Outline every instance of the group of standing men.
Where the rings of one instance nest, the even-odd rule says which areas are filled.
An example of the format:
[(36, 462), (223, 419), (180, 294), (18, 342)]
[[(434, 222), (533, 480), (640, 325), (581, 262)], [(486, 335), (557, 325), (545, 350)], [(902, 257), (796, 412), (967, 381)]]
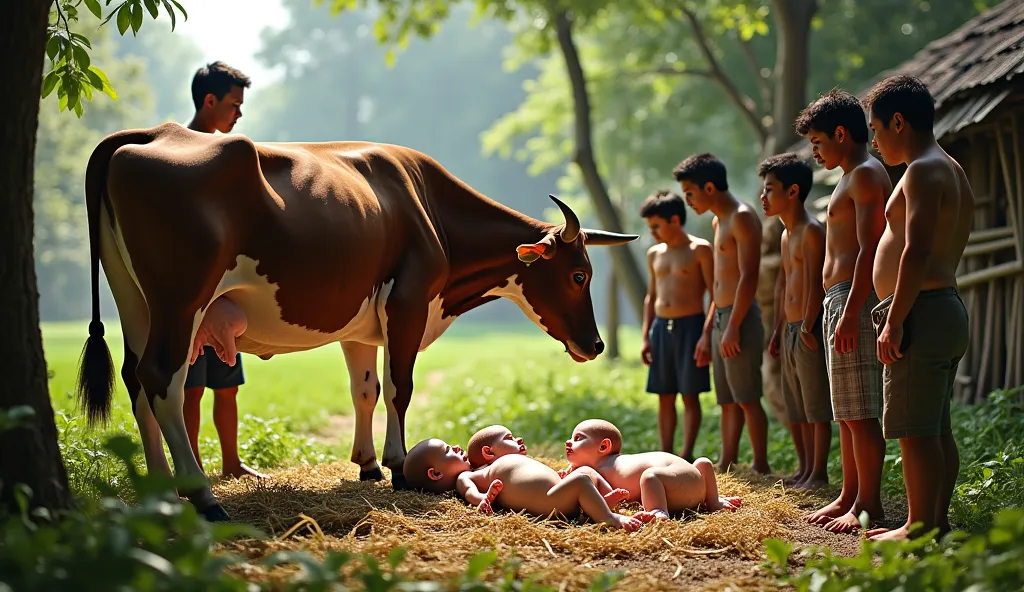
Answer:
[[(934, 140), (934, 98), (919, 79), (900, 75), (877, 82), (862, 101), (838, 88), (810, 103), (796, 119), (796, 131), (810, 141), (815, 160), (829, 170), (841, 167), (843, 174), (830, 199), (824, 228), (806, 209), (814, 171), (792, 152), (766, 158), (760, 165), (761, 203), (766, 216), (779, 216), (785, 228), (781, 241), (782, 264), (775, 290), (775, 327), (767, 348), (772, 356), (781, 357), (783, 403), (800, 467), (786, 483), (807, 489), (826, 483), (833, 420), (839, 424), (843, 484), (839, 497), (807, 518), (837, 533), (857, 529), (862, 511), (875, 523), (884, 518), (880, 489), (886, 439), (899, 439), (909, 510), (906, 525), (895, 529), (874, 528), (865, 534), (875, 539), (906, 538), (912, 524), (949, 531), (948, 511), (960, 462), (950, 423), (950, 406), (956, 369), (968, 346), (968, 316), (957, 290), (956, 270), (969, 236), (975, 199), (962, 168)], [(698, 394), (709, 391), (711, 374), (721, 412), (722, 449), (719, 471), (736, 463), (742, 429), (746, 424), (753, 451), (752, 470), (767, 474), (767, 417), (761, 403), (765, 333), (755, 295), (759, 277), (762, 228), (757, 212), (730, 193), (725, 164), (705, 152), (685, 158), (673, 171), (684, 196), (662, 190), (648, 197), (639, 208), (657, 242), (648, 252), (650, 282), (644, 317), (643, 360), (650, 366), (647, 391), (660, 395), (659, 428), (663, 449), (672, 452), (676, 422), (675, 395), (682, 394), (684, 403), (684, 445), (680, 456), (691, 458), (701, 418)], [(684, 229), (687, 203), (698, 214), (713, 212), (714, 244), (689, 236)], [(895, 189), (884, 166), (868, 152), (869, 128), (874, 135), (872, 145), (889, 166), (908, 165)], [(704, 315), (704, 290), (711, 291), (711, 309)]]

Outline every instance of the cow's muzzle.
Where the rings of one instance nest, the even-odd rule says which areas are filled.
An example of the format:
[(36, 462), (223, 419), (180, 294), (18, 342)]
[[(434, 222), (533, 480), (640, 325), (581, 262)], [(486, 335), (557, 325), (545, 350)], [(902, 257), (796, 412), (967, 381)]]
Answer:
[(571, 340), (563, 342), (566, 348), (566, 351), (574, 361), (581, 363), (593, 360), (604, 351), (604, 342), (598, 338), (595, 342), (590, 351), (586, 351), (575, 342)]

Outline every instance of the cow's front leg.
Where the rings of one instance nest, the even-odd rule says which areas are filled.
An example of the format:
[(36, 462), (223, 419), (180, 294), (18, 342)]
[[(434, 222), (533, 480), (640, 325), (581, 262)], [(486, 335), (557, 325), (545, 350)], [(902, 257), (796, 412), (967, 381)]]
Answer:
[(392, 485), (395, 490), (409, 489), (402, 470), (407, 450), (405, 442), (405, 419), (413, 388), (413, 371), (416, 357), (426, 324), (429, 299), (425, 290), (416, 290), (414, 286), (398, 284), (388, 292), (379, 307), (379, 312), (384, 338), (384, 394), (387, 413), (387, 425), (383, 461), (392, 474)]
[(360, 481), (370, 480), (381, 481), (383, 477), (375, 452), (372, 425), (372, 417), (381, 392), (381, 388), (377, 371), (377, 346), (353, 342), (343, 342), (342, 347), (349, 373), (351, 394), (355, 418), (355, 428), (351, 461), (360, 466)]

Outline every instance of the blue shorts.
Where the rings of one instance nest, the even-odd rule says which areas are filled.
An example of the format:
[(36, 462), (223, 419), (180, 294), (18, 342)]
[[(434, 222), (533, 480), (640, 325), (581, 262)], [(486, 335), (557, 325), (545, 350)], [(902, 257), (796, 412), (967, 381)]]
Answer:
[(670, 319), (655, 317), (652, 323), (649, 336), (652, 360), (649, 368), (646, 392), (657, 394), (670, 394), (697, 395), (711, 390), (710, 367), (697, 367), (694, 357), (696, 346), (702, 335), (706, 316), (700, 313), (679, 318)]
[(186, 389), (204, 387), (216, 390), (239, 386), (245, 383), (240, 352), (236, 355), (236, 361), (233, 367), (220, 360), (212, 346), (204, 346), (204, 351), (189, 368), (184, 387)]

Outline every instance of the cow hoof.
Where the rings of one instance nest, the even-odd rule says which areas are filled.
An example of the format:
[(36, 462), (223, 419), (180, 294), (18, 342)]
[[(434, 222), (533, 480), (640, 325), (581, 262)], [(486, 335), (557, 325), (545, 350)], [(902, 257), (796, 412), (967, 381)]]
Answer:
[(360, 470), (359, 481), (382, 481), (384, 477), (381, 468), (377, 467), (371, 470)]
[(394, 491), (398, 491), (411, 490), (412, 488), (408, 483), (405, 477), (401, 474), (396, 474), (392, 473), (392, 486)]
[(230, 521), (230, 517), (228, 514), (219, 503), (216, 503), (198, 512), (209, 522), (223, 522)]

